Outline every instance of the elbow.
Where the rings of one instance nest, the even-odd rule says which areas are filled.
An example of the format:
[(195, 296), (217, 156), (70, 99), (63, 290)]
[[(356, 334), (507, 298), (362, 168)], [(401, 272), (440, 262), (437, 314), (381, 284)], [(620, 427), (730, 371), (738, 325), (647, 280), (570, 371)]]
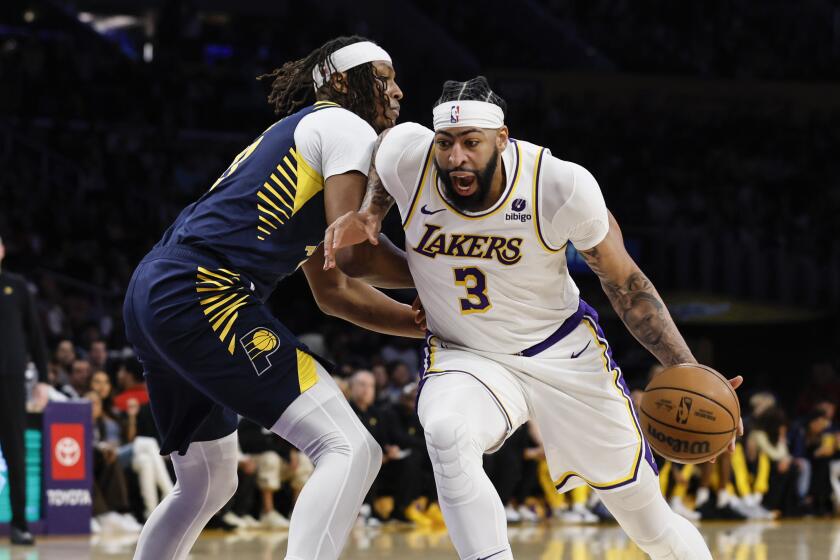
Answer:
[(360, 278), (364, 277), (366, 271), (365, 260), (362, 255), (363, 251), (362, 247), (357, 245), (350, 247), (346, 247), (337, 251), (336, 256), (336, 265), (346, 276), (353, 278)]
[(331, 291), (328, 293), (321, 293), (316, 295), (315, 300), (320, 311), (326, 315), (343, 318), (344, 314), (342, 304), (341, 306), (342, 300), (338, 294)]

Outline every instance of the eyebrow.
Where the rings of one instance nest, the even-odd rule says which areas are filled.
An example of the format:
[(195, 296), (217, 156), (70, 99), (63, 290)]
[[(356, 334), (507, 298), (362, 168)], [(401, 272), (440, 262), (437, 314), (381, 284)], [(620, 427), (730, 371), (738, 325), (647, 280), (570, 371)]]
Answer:
[(454, 138), (455, 136), (460, 137), (477, 132), (481, 134), (482, 130), (478, 128), (471, 128), (454, 135), (445, 131), (438, 131), (437, 134), (441, 134), (449, 137)]

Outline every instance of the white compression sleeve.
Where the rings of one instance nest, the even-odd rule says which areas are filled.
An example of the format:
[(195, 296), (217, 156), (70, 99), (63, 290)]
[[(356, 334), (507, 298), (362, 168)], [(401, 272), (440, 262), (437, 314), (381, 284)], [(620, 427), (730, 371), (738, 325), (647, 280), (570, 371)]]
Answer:
[(379, 470), (382, 460), (381, 448), (359, 420), (330, 376), (321, 366), (317, 365), (319, 381), (291, 404), (272, 429), (311, 459), (316, 467), (299, 495), (291, 519), (286, 560), (335, 560), (340, 553), (355, 521), (364, 498)]
[(600, 498), (630, 538), (654, 560), (712, 560), (711, 554), (701, 534), (690, 522), (672, 511), (661, 494), (658, 481), (649, 465), (642, 463), (639, 468), (639, 481), (628, 488), (597, 492)]
[(192, 442), (184, 456), (175, 453), (171, 455), (177, 479), (174, 489), (153, 512), (142, 530), (134, 556), (134, 560), (158, 560), (164, 558), (175, 560), (185, 559), (206, 523), (233, 495), (237, 486), (237, 461), (238, 447), (237, 432), (220, 439), (206, 442)]
[(513, 558), (508, 541), (504, 507), (497, 492), (482, 466), (482, 456), (485, 451), (494, 447), (506, 436), (507, 425), (502, 413), (486, 387), (470, 375), (461, 373), (445, 373), (426, 380), (421, 393), (418, 410), (433, 467), (441, 506), (452, 541), (461, 559), (468, 560), (491, 556), (496, 560), (509, 560)]

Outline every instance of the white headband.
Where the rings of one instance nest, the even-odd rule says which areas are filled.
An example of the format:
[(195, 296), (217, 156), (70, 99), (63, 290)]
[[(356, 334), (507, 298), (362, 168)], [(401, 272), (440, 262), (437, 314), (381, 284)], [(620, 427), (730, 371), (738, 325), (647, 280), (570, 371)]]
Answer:
[(453, 100), (439, 105), (433, 109), (433, 122), (435, 131), (458, 127), (472, 127), (492, 129), (497, 129), (504, 126), (504, 113), (499, 106), (488, 102), (472, 100)]
[(325, 64), (323, 68), (316, 65), (312, 71), (312, 76), (316, 90), (324, 84), (330, 77), (334, 69), (338, 72), (344, 72), (361, 64), (376, 61), (392, 62), (391, 58), (387, 52), (373, 42), (364, 41), (348, 45), (337, 50), (329, 56), (331, 64)]

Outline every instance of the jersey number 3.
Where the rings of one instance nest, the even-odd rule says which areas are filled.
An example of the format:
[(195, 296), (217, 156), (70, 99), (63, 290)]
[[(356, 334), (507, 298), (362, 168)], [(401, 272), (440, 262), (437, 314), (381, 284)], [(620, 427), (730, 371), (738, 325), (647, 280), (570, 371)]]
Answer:
[(463, 286), (467, 294), (467, 298), (459, 298), (461, 314), (484, 313), (493, 307), (487, 295), (487, 283), (486, 276), (478, 267), (453, 268), (455, 283), (458, 286)]

